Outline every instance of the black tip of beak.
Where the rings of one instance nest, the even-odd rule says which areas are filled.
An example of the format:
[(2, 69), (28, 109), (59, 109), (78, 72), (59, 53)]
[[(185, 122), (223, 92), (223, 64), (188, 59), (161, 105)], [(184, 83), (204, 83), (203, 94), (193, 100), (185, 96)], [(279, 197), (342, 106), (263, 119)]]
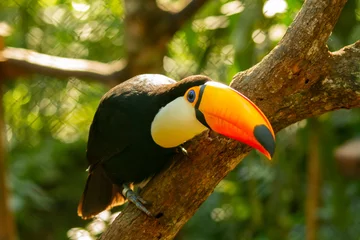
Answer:
[(275, 151), (275, 141), (273, 136), (270, 130), (264, 125), (257, 125), (254, 130), (254, 135), (257, 140), (265, 149), (270, 155), (272, 158)]

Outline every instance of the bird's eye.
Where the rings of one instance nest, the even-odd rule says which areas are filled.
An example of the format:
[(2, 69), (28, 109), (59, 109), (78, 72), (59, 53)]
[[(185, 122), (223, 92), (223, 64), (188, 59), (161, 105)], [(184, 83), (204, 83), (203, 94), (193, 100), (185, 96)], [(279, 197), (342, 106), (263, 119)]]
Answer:
[(190, 90), (187, 95), (187, 100), (191, 103), (193, 103), (196, 97), (196, 94), (194, 90)]

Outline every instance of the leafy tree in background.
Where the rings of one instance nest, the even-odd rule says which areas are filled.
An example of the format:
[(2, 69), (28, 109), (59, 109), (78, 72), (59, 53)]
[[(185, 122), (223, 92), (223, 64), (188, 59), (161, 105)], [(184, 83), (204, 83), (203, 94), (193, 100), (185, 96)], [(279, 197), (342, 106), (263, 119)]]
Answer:
[[(5, 115), (8, 156), (7, 174), (11, 192), (11, 206), (15, 215), (17, 232), (20, 239), (64, 239), (69, 228), (84, 227), (87, 223), (76, 217), (76, 208), (86, 176), (84, 154), (88, 128), (99, 99), (108, 87), (139, 73), (160, 72), (177, 79), (193, 74), (201, 73), (228, 84), (235, 74), (251, 67), (262, 59), (276, 46), (302, 5), (302, 1), (156, 1), (135, 0), (123, 1), (5, 1), (0, 2), (0, 20), (13, 29), (5, 39), (6, 48), (1, 55), (0, 71), (1, 79), (10, 79), (4, 87), (3, 103)], [(146, 199), (154, 200), (155, 208), (165, 212), (158, 229), (145, 224), (152, 224), (130, 207), (123, 212), (133, 224), (135, 232), (139, 232), (139, 225), (154, 237), (167, 238), (167, 234), (174, 235), (212, 191), (226, 173), (230, 172), (204, 204), (178, 235), (177, 239), (304, 239), (306, 234), (308, 239), (356, 239), (359, 235), (359, 183), (340, 173), (333, 152), (334, 148), (359, 134), (360, 113), (357, 109), (350, 111), (343, 110), (323, 115), (317, 119), (304, 120), (283, 130), (278, 136), (276, 156), (273, 163), (266, 162), (255, 153), (251, 153), (235, 170), (231, 171), (249, 149), (213, 135), (212, 143), (200, 137), (187, 147), (193, 158), (180, 160), (168, 171), (158, 176), (144, 192)], [(270, 53), (260, 64), (235, 76), (233, 86), (248, 95), (269, 115), (277, 131), (302, 119), (340, 108), (359, 107), (359, 42), (349, 47), (345, 54), (331, 55), (333, 62), (329, 60), (324, 44), (334, 25), (345, 1), (308, 1), (278, 48)], [(184, 190), (193, 193), (195, 203), (190, 207), (184, 199), (178, 203), (159, 200), (150, 192), (168, 183), (169, 176), (183, 175), (193, 167), (207, 169), (212, 181), (201, 175), (184, 182)], [(347, 3), (328, 42), (331, 52), (358, 40), (360, 33), (357, 13), (359, 2), (354, 0)], [(108, 222), (97, 219), (84, 230), (80, 228), (72, 229), (69, 234), (99, 234)], [(111, 63), (107, 64), (96, 62), (55, 58), (48, 55), (69, 58), (78, 58)], [(120, 219), (113, 224), (120, 231), (128, 231), (120, 225), (129, 223)], [(117, 235), (115, 227), (101, 238), (108, 239)], [(171, 204), (180, 211), (160, 208)], [(210, 152), (211, 156), (205, 157), (197, 152)], [(306, 186), (315, 186), (310, 193)], [(159, 191), (161, 196), (166, 199), (166, 193)], [(274, 11), (270, 4), (277, 4)], [(335, 88), (327, 81), (333, 81)]]

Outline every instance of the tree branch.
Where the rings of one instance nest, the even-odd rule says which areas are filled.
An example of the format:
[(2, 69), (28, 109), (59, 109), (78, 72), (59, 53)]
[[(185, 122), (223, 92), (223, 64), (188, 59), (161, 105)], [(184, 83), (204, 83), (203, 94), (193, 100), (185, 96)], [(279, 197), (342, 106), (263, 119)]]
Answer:
[(76, 77), (91, 80), (95, 80), (111, 86), (123, 81), (127, 80), (130, 76), (125, 62), (119, 61), (108, 64), (89, 60), (65, 58), (48, 55), (25, 49), (15, 48), (9, 47), (0, 52), (0, 66), (2, 74), (5, 74), (5, 78), (12, 78), (30, 74), (40, 74), (57, 77), (57, 78), (70, 77)]
[[(244, 93), (262, 109), (270, 119), (276, 131), (302, 119), (314, 116), (340, 108), (360, 107), (360, 86), (358, 80), (352, 76), (357, 76), (360, 62), (347, 59), (343, 54), (354, 59), (359, 59), (358, 43), (332, 54), (327, 51), (326, 42), (338, 18), (346, 0), (309, 0), (304, 3), (303, 7), (290, 27), (283, 39), (275, 49), (257, 65), (250, 69), (235, 76), (231, 86)], [(179, 155), (175, 157), (174, 162), (167, 170), (155, 176), (143, 190), (142, 196), (153, 204), (149, 209), (158, 218), (151, 218), (142, 213), (131, 204), (126, 207), (100, 239), (104, 240), (115, 239), (172, 239), (213, 191), (216, 186), (229, 172), (235, 168), (245, 155), (249, 152), (250, 148), (232, 140), (227, 139), (210, 132), (197, 137), (185, 146), (189, 154), (189, 158)]]
[(360, 59), (360, 40), (353, 44), (345, 47), (340, 50), (336, 52), (332, 53), (331, 71), (331, 78), (336, 79), (341, 78), (340, 82), (346, 82), (349, 84), (359, 83), (360, 75), (360, 69), (359, 65)]
[(162, 66), (162, 60), (166, 53), (167, 49), (167, 43), (172, 37), (182, 26), (189, 19), (208, 1), (206, 0), (193, 0), (180, 12), (173, 14), (162, 10), (158, 8), (155, 1), (128, 1), (124, 1), (127, 12), (125, 23), (126, 27), (126, 48), (128, 57), (127, 61), (116, 61), (108, 64), (95, 61), (80, 59), (65, 58), (38, 53), (27, 49), (13, 48), (9, 47), (0, 52), (0, 71), (4, 78), (14, 78), (25, 75), (34, 74), (41, 74), (59, 78), (76, 77), (86, 80), (91, 80), (100, 82), (110, 86), (118, 84), (136, 75), (143, 73), (159, 73), (163, 71)]
[(314, 118), (309, 120), (308, 126), (309, 128), (308, 144), (307, 165), (307, 185), (305, 206), (306, 228), (306, 240), (314, 240), (318, 239), (319, 221), (319, 215), (318, 213), (321, 201), (321, 190), (322, 184), (321, 179), (322, 171), (320, 152), (319, 148), (320, 142), (319, 135), (320, 137), (320, 124), (318, 119)]

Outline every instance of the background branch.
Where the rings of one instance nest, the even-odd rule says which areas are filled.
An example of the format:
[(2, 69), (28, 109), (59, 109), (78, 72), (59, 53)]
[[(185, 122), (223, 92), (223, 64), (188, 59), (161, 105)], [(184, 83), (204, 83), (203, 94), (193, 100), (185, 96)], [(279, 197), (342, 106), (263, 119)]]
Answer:
[(104, 63), (82, 59), (77, 59), (65, 58), (39, 53), (31, 50), (7, 47), (0, 51), (0, 68), (4, 78), (8, 79), (30, 74), (39, 74), (57, 77), (58, 78), (77, 77), (86, 80), (98, 81), (111, 87), (124, 81), (136, 75), (144, 73), (159, 73), (163, 72), (162, 62), (167, 50), (167, 44), (175, 33), (182, 27), (184, 23), (192, 17), (208, 0), (192, 0), (184, 9), (177, 13), (172, 13), (159, 9), (155, 1), (139, 1), (139, 4), (134, 4), (134, 1), (125, 1), (125, 6), (128, 12), (126, 16), (125, 23), (127, 37), (125, 42), (128, 56), (127, 60), (116, 61), (112, 63)]
[(125, 20), (125, 42), (129, 61), (128, 66), (130, 71), (133, 76), (143, 73), (163, 73), (163, 59), (167, 52), (167, 45), (174, 35), (183, 25), (187, 21), (208, 1), (206, 0), (192, 0), (184, 9), (177, 13), (173, 13), (160, 9), (156, 2), (157, 1), (141, 1), (137, 4), (130, 0), (126, 0), (124, 1), (126, 12), (127, 12)]
[[(352, 76), (353, 72), (359, 65), (358, 60), (353, 68), (341, 68), (333, 72), (331, 66), (336, 58), (326, 50), (326, 42), (346, 1), (309, 0), (305, 2), (303, 7), (279, 45), (266, 57), (258, 64), (252, 68), (236, 75), (231, 85), (242, 92), (255, 102), (266, 114), (270, 119), (276, 131), (302, 119), (345, 107), (360, 107), (360, 84), (354, 79), (351, 84), (340, 84), (342, 80), (333, 78), (336, 72), (340, 72), (343, 76)], [(186, 145), (190, 157), (176, 156), (174, 163), (170, 168), (158, 175), (145, 187), (142, 196), (154, 204), (150, 209), (158, 218), (150, 218), (140, 212), (131, 204), (127, 206), (100, 239), (172, 239), (181, 228), (213, 191), (217, 185), (242, 159), (251, 149), (248, 147), (210, 132), (198, 137)], [(359, 57), (357, 50), (357, 44), (341, 50), (353, 49), (355, 60)], [(334, 85), (332, 80), (340, 82)], [(338, 61), (345, 61), (340, 56)], [(344, 81), (350, 80), (344, 77)]]
[(130, 78), (125, 61), (119, 61), (108, 64), (89, 60), (65, 58), (48, 55), (25, 49), (8, 47), (4, 49), (4, 51), (0, 52), (0, 66), (3, 74), (5, 74), (5, 78), (13, 78), (30, 74), (40, 74), (57, 77), (57, 78), (76, 77), (88, 80), (94, 80), (111, 86), (126, 80)]
[(308, 139), (308, 145), (307, 168), (307, 188), (305, 205), (306, 227), (306, 240), (314, 240), (318, 239), (319, 220), (319, 216), (318, 211), (321, 201), (321, 171), (322, 167), (321, 164), (321, 160), (319, 148), (319, 140), (321, 125), (316, 117), (311, 119), (309, 119), (309, 123), (308, 127), (310, 128)]

